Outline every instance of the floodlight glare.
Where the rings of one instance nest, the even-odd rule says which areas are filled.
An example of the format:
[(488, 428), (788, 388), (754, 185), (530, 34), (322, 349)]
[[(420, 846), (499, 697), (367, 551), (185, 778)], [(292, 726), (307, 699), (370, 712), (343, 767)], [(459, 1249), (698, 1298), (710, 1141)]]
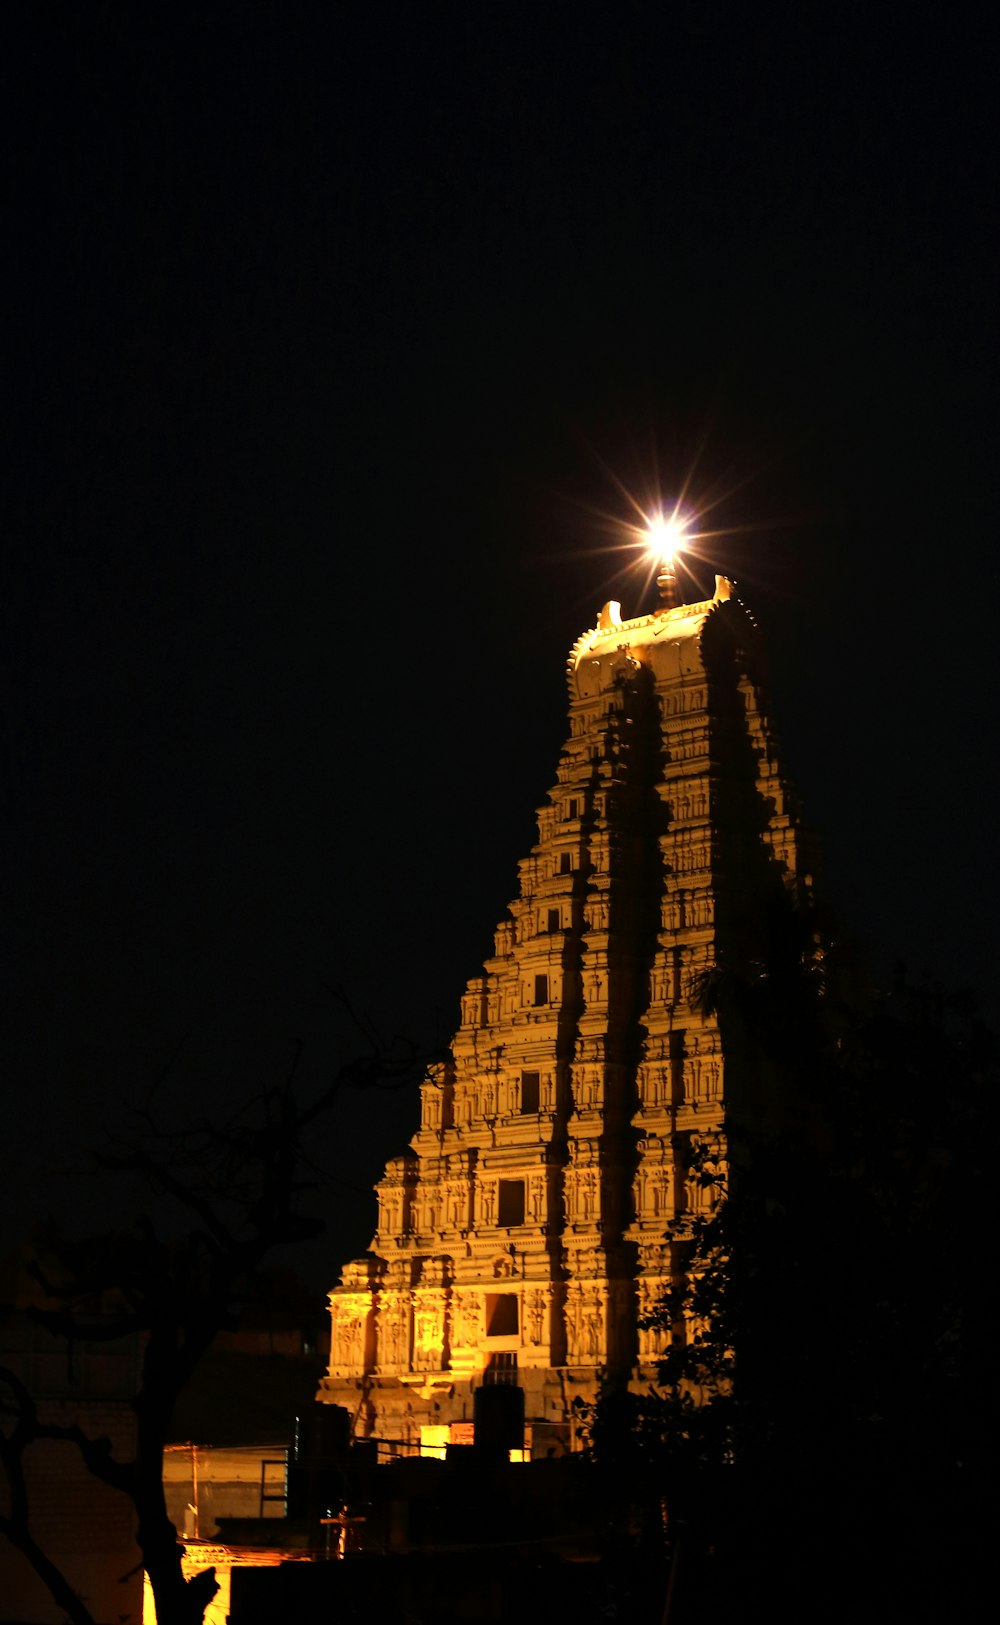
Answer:
[(670, 565), (680, 550), (686, 537), (688, 522), (683, 515), (676, 511), (670, 514), (659, 513), (650, 517), (647, 523), (646, 533), (650, 551), (663, 566)]

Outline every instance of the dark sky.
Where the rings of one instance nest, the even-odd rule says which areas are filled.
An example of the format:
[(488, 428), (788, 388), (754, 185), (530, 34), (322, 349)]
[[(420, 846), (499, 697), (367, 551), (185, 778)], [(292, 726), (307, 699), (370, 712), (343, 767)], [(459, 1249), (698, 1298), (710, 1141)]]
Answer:
[[(750, 6), (474, 4), (33, 8), (7, 27), (9, 207), (3, 575), (5, 920), (9, 1027), (0, 1182), (11, 1237), (42, 1210), (101, 1209), (108, 1192), (54, 1173), (145, 1095), (174, 1054), (166, 1095), (222, 1103), (283, 1072), (293, 1037), (305, 1040), (304, 1085), (329, 1077), (345, 1042), (328, 987), (343, 984), (384, 1035), (448, 1033), (510, 895), (563, 739), (566, 651), (608, 596), (643, 610), (641, 571), (623, 577), (594, 512), (630, 517), (617, 483), (672, 495), (696, 462), (692, 494), (716, 501), (710, 563), (736, 576), (771, 650), (774, 706), (788, 766), (825, 841), (834, 904), (875, 960), (978, 988), (995, 1013), (995, 688), (996, 195), (991, 54), (963, 8)], [(348, 1104), (324, 1153), (336, 1173), (329, 1271), (371, 1234), (363, 1192), (414, 1127), (412, 1098)]]

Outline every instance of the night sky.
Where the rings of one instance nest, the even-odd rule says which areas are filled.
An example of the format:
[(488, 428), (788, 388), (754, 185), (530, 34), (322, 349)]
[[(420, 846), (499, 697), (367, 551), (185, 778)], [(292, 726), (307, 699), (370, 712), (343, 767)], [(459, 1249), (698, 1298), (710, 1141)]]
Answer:
[[(652, 606), (636, 556), (608, 552), (609, 520), (632, 518), (623, 489), (713, 503), (705, 564), (736, 576), (770, 649), (772, 698), (787, 766), (826, 845), (828, 887), (843, 924), (880, 969), (902, 956), (913, 972), (976, 988), (996, 1017), (995, 981), (996, 196), (991, 55), (963, 8), (486, 4), (27, 8), (6, 26), (8, 203), (2, 592), (5, 1002), (2, 1222), (12, 1242), (44, 1213), (109, 1212), (108, 1187), (61, 1172), (158, 1086), (163, 1110), (229, 1102), (285, 1073), (294, 1038), (303, 1039), (302, 1087), (319, 1085), (351, 1046), (330, 989), (343, 986), (384, 1037), (445, 1038), (509, 899), (564, 738), (566, 653), (608, 597), (632, 615)], [(416, 1126), (413, 1095), (349, 1100), (320, 1151), (331, 1172), (327, 1281), (370, 1237), (374, 1210), (362, 1194)]]

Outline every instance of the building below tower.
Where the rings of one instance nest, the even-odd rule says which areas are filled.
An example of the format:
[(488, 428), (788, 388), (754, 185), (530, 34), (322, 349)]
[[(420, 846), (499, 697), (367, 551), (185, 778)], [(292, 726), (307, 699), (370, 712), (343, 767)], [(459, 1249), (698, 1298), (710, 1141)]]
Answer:
[[(589, 1404), (606, 1381), (643, 1389), (654, 1383), (669, 1334), (643, 1324), (675, 1277), (693, 1218), (710, 1210), (719, 1190), (703, 1169), (726, 1167), (728, 1131), (740, 1097), (739, 1062), (698, 1000), (704, 975), (723, 963), (776, 889), (800, 898), (811, 888), (805, 845), (762, 703), (755, 627), (723, 577), (712, 599), (624, 621), (611, 602), (571, 651), (569, 733), (548, 798), (538, 815), (538, 842), (520, 866), (518, 895), (496, 931), (494, 954), (467, 987), (449, 1060), (430, 1070), (422, 1086), (421, 1124), (408, 1152), (390, 1162), (378, 1187), (379, 1225), (367, 1256), (348, 1264), (333, 1293), (331, 1361), (317, 1398), (349, 1408), (357, 1436), (382, 1439), (390, 1452), (469, 1441), (475, 1417), (507, 1416), (511, 1443), (543, 1456), (577, 1447), (577, 1398)], [(482, 1396), (514, 1388), (499, 1409)]]

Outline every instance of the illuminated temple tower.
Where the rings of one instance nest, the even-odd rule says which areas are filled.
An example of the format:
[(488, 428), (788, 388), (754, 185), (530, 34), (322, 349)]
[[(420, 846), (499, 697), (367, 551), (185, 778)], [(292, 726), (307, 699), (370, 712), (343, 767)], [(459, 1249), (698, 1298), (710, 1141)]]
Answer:
[(671, 582), (663, 577), (664, 603), (655, 613), (624, 621), (612, 602), (574, 646), (569, 660), (570, 728), (553, 787), (538, 815), (539, 841), (520, 865), (518, 894), (495, 934), (495, 953), (468, 986), (449, 1062), (431, 1071), (422, 1086), (422, 1123), (407, 1154), (390, 1162), (378, 1186), (379, 1224), (368, 1255), (348, 1265), (332, 1295), (332, 1361), (318, 1398), (350, 1409), (357, 1434), (430, 1447), (469, 1439), (478, 1388), (515, 1383), (523, 1392), (529, 1446), (536, 1455), (574, 1447), (573, 1398), (593, 1399), (603, 1378), (648, 1386), (666, 1335), (638, 1325), (670, 1281), (674, 1250), (702, 1205), (715, 1199), (692, 1167), (700, 1150), (724, 1163), (727, 1121), (739, 1104), (739, 1061), (727, 1052), (717, 1022), (694, 1007), (698, 973), (730, 961), (770, 886), (802, 895), (811, 885), (800, 831), (762, 706), (753, 623), (722, 577), (711, 601), (671, 608)]

